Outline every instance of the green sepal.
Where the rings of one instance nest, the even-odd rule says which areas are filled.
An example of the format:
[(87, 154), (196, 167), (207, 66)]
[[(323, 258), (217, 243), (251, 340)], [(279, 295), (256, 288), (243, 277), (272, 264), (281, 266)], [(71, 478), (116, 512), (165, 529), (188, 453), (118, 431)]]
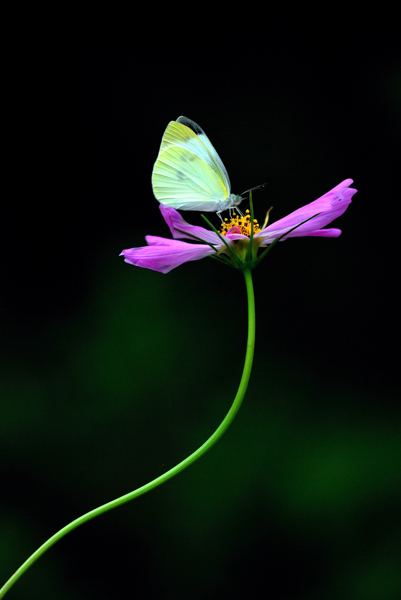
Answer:
[(242, 268), (243, 263), (239, 258), (234, 251), (227, 242), (224, 236), (223, 237), (220, 233), (208, 219), (202, 214), (201, 215), (201, 216), (209, 226), (218, 236), (222, 242), (223, 242), (231, 256), (237, 264), (238, 268)]
[(249, 190), (250, 216), (251, 214), (251, 232), (249, 245), (248, 250), (246, 256), (246, 263), (248, 264), (252, 264), (253, 260), (252, 253), (253, 255), (253, 247), (254, 225), (254, 214), (252, 198), (252, 190)]

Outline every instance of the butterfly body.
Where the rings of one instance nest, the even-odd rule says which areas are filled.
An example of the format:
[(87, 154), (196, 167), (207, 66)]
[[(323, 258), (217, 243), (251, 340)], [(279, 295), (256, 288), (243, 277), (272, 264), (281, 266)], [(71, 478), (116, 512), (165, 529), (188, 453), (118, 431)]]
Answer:
[(185, 117), (180, 117), (175, 121), (171, 121), (165, 130), (159, 152), (152, 173), (152, 186), (155, 197), (162, 204), (180, 210), (194, 210), (219, 213), (224, 210), (232, 208), (239, 205), (243, 198), (231, 193), (230, 182), (227, 172), (219, 156), (205, 133), (196, 123)]

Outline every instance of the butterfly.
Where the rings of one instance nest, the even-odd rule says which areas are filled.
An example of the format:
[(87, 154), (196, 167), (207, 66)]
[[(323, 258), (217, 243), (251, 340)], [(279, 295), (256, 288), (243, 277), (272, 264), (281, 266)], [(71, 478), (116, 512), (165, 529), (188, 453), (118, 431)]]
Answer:
[(228, 174), (219, 156), (202, 128), (190, 119), (181, 116), (175, 121), (171, 121), (164, 132), (158, 156), (154, 165), (152, 175), (152, 186), (155, 197), (162, 204), (180, 210), (192, 210), (218, 213), (238, 206), (243, 199), (241, 196), (232, 194)]

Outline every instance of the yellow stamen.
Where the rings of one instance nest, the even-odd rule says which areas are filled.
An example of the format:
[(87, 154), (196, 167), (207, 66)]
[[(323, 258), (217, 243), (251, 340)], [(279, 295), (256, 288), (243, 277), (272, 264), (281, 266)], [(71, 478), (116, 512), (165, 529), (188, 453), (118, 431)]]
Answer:
[[(222, 223), (220, 233), (225, 236), (232, 227), (238, 227), (239, 229), (238, 233), (250, 237), (251, 231), (250, 211), (246, 209), (246, 214), (242, 216), (238, 216), (234, 212), (230, 222), (226, 217), (224, 223)], [(258, 221), (254, 219), (253, 229), (254, 233), (261, 231)]]

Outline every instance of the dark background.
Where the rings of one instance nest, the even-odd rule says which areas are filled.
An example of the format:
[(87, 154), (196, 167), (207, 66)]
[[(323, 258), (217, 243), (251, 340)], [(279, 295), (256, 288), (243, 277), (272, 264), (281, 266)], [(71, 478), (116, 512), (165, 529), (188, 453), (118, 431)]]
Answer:
[[(167, 122), (185, 114), (203, 127), (226, 165), (234, 194), (266, 181), (267, 187), (254, 193), (255, 211), (261, 222), (270, 205), (272, 222), (317, 198), (350, 176), (358, 190), (348, 211), (333, 225), (344, 231), (338, 239), (300, 238), (277, 245), (254, 273), (257, 315), (257, 340), (253, 375), (243, 407), (223, 440), (197, 463), (162, 487), (75, 530), (44, 555), (9, 593), (10, 599), (160, 598), (164, 599), (237, 598), (390, 600), (401, 598), (400, 451), (398, 272), (399, 173), (401, 122), (401, 61), (398, 36), (346, 25), (319, 33), (282, 23), (228, 31), (175, 15), (166, 15), (163, 31), (137, 20), (131, 34), (112, 35), (107, 28), (96, 33), (54, 30), (51, 35), (18, 36), (7, 56), (9, 110), (4, 111), (6, 150), (1, 259), (0, 574), (1, 583), (50, 535), (78, 516), (153, 479), (192, 452), (215, 430), (231, 404), (241, 375), (246, 339), (246, 295), (242, 275), (209, 259), (185, 264), (167, 275), (130, 267), (118, 256), (122, 249), (142, 245), (146, 234), (170, 236), (151, 191), (150, 175)], [(202, 223), (198, 213), (184, 214), (191, 223)]]

